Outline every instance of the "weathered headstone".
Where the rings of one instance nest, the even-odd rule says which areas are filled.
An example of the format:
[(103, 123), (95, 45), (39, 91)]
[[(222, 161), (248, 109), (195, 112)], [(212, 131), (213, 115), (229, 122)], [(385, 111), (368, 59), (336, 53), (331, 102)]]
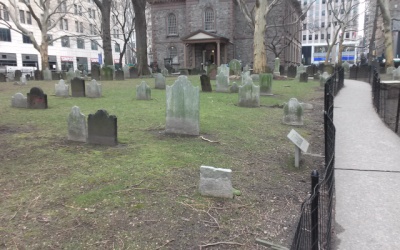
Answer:
[(318, 81), (320, 78), (320, 73), (318, 72), (314, 74), (314, 78), (313, 79)]
[(26, 85), (27, 84), (27, 80), (25, 75), (23, 75), (20, 77), (21, 83), (21, 85)]
[(130, 78), (129, 67), (129, 66), (125, 64), (123, 68), (124, 78), (125, 79)]
[(161, 74), (165, 77), (169, 76), (169, 72), (168, 69), (164, 68), (161, 70)]
[(84, 97), (86, 96), (85, 91), (85, 80), (77, 77), (76, 77), (71, 80), (71, 96), (74, 97)]
[(57, 96), (64, 97), (68, 97), (69, 95), (69, 85), (66, 85), (64, 80), (60, 79), (58, 84), (55, 84), (55, 95)]
[(297, 67), (296, 78), (300, 78), (300, 74), (304, 73), (305, 72), (305, 68), (303, 64), (301, 64)]
[(43, 79), (46, 81), (51, 81), (52, 79), (52, 72), (48, 69), (50, 68), (45, 68), (47, 69), (43, 70)]
[(200, 77), (202, 92), (212, 92), (212, 85), (211, 87), (210, 78), (206, 75), (204, 74), (200, 76)]
[(2, 73), (0, 73), (0, 82), (6, 82), (7, 78), (6, 80), (6, 74)]
[(34, 72), (34, 76), (35, 80), (43, 80), (43, 75), (41, 70), (35, 70)]
[(345, 73), (349, 73), (350, 69), (350, 65), (346, 60), (343, 64), (342, 62), (342, 66), (343, 68)]
[(208, 166), (200, 166), (200, 175), (199, 190), (201, 195), (208, 196), (223, 198), (233, 198), (233, 192), (234, 190), (232, 186), (231, 180), (232, 170), (230, 169), (216, 168)]
[(82, 77), (81, 71), (78, 69), (76, 69), (75, 72), (75, 77)]
[(280, 70), (279, 72), (280, 63), (280, 59), (278, 56), (276, 59), (275, 57), (274, 66), (274, 73), (272, 74), (280, 76)]
[(393, 70), (397, 69), (396, 68), (392, 66), (390, 66), (386, 68), (386, 73), (389, 77), (393, 77)]
[(26, 97), (21, 93), (17, 93), (13, 96), (12, 97), (11, 102), (11, 106), (17, 108), (27, 108), (27, 97)]
[(334, 70), (334, 66), (329, 64), (328, 65), (324, 65), (324, 72), (328, 72), (329, 74), (333, 74)]
[(243, 69), (243, 73), (244, 72), (250, 71), (250, 67), (247, 63), (246, 65)]
[(136, 87), (136, 99), (139, 100), (151, 100), (151, 90), (150, 88), (145, 81), (142, 81), (141, 84)]
[(324, 73), (320, 76), (320, 85), (322, 88), (325, 84), (327, 80), (330, 76), (330, 74), (326, 72), (322, 72)]
[(239, 97), (238, 106), (243, 107), (259, 107), (260, 105), (260, 87), (253, 84), (253, 83), (250, 77), (245, 79), (244, 85), (240, 86), (239, 87)]
[(229, 73), (230, 69), (228, 68), (226, 64), (223, 64), (217, 68), (217, 70), (218, 76), (221, 72), (229, 78)]
[(260, 82), (260, 75), (258, 74), (251, 74), (250, 76), (254, 84), (256, 84)]
[(200, 128), (199, 123), (199, 110), (200, 106), (199, 91), (199, 87), (193, 87), (191, 83), (186, 76), (179, 76), (178, 78), (172, 86), (166, 86), (166, 128), (165, 132), (171, 134), (195, 135), (199, 135)]
[(234, 75), (239, 76), (241, 75), (241, 70), (242, 72), (241, 67), (242, 67), (240, 61), (236, 59), (232, 59), (229, 63), (229, 65), (230, 75)]
[(14, 80), (16, 81), (20, 81), (20, 79), (22, 75), (22, 74), (21, 70), (15, 70), (14, 75)]
[(101, 80), (104, 81), (112, 81), (114, 77), (114, 71), (113, 66), (105, 66), (101, 68)]
[(129, 69), (130, 77), (131, 78), (138, 78), (138, 69), (136, 67), (132, 67)]
[(88, 143), (95, 144), (108, 145), (110, 146), (117, 145), (117, 117), (113, 115), (109, 115), (106, 110), (99, 110), (94, 114), (89, 114), (88, 119)]
[(300, 77), (299, 82), (308, 82), (308, 74), (305, 72), (304, 72), (300, 74)]
[(253, 80), (252, 79), (249, 72), (243, 72), (241, 75), (241, 80), (242, 84), (240, 85), (244, 85), (248, 82)]
[(52, 78), (52, 80), (58, 80), (62, 79), (60, 73), (60, 72), (53, 71), (51, 72)]
[(288, 103), (285, 103), (284, 107), (283, 111), (284, 109), (283, 123), (289, 125), (295, 125), (299, 126), (303, 125), (303, 108), (300, 104), (296, 98), (291, 98)]
[(297, 67), (295, 65), (291, 65), (288, 67), (287, 76), (287, 77), (291, 78), (295, 78), (297, 73)]
[(398, 67), (398, 68), (393, 70), (392, 73), (393, 71), (392, 75), (393, 73), (393, 80), (400, 80), (400, 67)]
[(86, 86), (86, 92), (84, 93), (87, 97), (94, 98), (98, 98), (102, 97), (102, 85), (98, 83), (97, 82), (95, 79), (92, 79)]
[(87, 133), (86, 120), (85, 115), (81, 113), (79, 107), (77, 106), (72, 107), (72, 108), (67, 120), (68, 126), (68, 140), (72, 141), (85, 142), (86, 142), (87, 138)]
[(91, 70), (91, 75), (92, 79), (99, 80), (100, 80), (100, 69), (99, 65), (95, 64), (93, 64)]
[(156, 73), (154, 74), (155, 84), (155, 89), (165, 89), (166, 87), (166, 79), (164, 75), (160, 73)]
[(354, 65), (350, 67), (349, 76), (350, 74), (349, 78), (352, 79), (357, 79), (357, 77), (358, 67), (355, 65)]
[(47, 96), (46, 93), (45, 95), (42, 89), (38, 87), (33, 87), (27, 95), (27, 107), (31, 109), (48, 109)]
[(124, 71), (120, 70), (116, 70), (118, 71), (115, 71), (115, 80), (117, 80), (121, 81), (125, 79), (124, 76)]
[(207, 66), (207, 74), (210, 78), (212, 80), (216, 80), (217, 70), (217, 66), (214, 64), (210, 64), (212, 65)]
[(224, 71), (220, 71), (216, 78), (216, 92), (229, 92), (229, 77)]
[(75, 73), (72, 68), (69, 68), (68, 72), (66, 74), (66, 81), (67, 83), (71, 83), (72, 80), (76, 77)]
[(260, 94), (263, 95), (273, 95), (272, 92), (272, 85), (273, 75), (271, 74), (260, 74)]
[(233, 93), (238, 93), (239, 91), (239, 87), (237, 83), (235, 82), (234, 81), (230, 87), (230, 92)]

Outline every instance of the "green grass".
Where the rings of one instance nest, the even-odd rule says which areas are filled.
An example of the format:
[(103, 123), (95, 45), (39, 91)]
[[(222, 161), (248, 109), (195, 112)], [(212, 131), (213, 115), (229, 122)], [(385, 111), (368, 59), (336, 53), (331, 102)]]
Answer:
[[(223, 203), (230, 206), (236, 203), (244, 205), (254, 203), (244, 216), (242, 210), (233, 211), (233, 217), (242, 216), (245, 221), (231, 221), (229, 213), (220, 216), (222, 227), (240, 226), (252, 223), (249, 227), (256, 231), (257, 223), (246, 217), (257, 213), (263, 206), (257, 193), (267, 188), (284, 190), (291, 182), (286, 177), (288, 173), (302, 177), (312, 166), (307, 162), (304, 170), (297, 170), (290, 167), (292, 147), (286, 136), (292, 127), (281, 124), (283, 109), (270, 107), (282, 105), (294, 96), (303, 103), (323, 94), (318, 90), (319, 82), (300, 83), (296, 80), (274, 81), (272, 88), (273, 96), (260, 96), (261, 108), (243, 108), (237, 106), (238, 94), (200, 92), (200, 135), (216, 143), (207, 142), (199, 137), (167, 136), (162, 133), (165, 126), (165, 90), (154, 90), (154, 79), (130, 79), (123, 81), (102, 82), (103, 98), (63, 98), (54, 96), (54, 86), (55, 82), (32, 81), (26, 86), (18, 86), (7, 83), (0, 83), (0, 153), (1, 169), (0, 184), (2, 195), (0, 199), (0, 246), (15, 248), (45, 249), (49, 248), (74, 249), (153, 249), (171, 238), (167, 234), (174, 232), (172, 248), (183, 249), (206, 241), (207, 235), (203, 232), (208, 230), (195, 219), (200, 214), (189, 207), (184, 207), (180, 202), (192, 202), (198, 210), (207, 204), (221, 201), (202, 197), (196, 192), (200, 165), (230, 168), (234, 171), (234, 185), (244, 193), (240, 198)], [(71, 109), (76, 104), (87, 117), (101, 108), (118, 117), (118, 146), (110, 147), (67, 141), (67, 118)], [(10, 107), (11, 96), (19, 91), (25, 95), (33, 85), (41, 87), (48, 96), (48, 110), (17, 109)], [(135, 87), (143, 80), (152, 88), (152, 101), (135, 100)], [(194, 221), (187, 235), (181, 241), (179, 228), (187, 221), (180, 218)], [(307, 139), (311, 137), (314, 128), (306, 126), (295, 129)], [(193, 85), (200, 86), (199, 76), (189, 76)], [(150, 227), (154, 219), (163, 223), (158, 228)], [(167, 84), (171, 86), (176, 78), (167, 78)], [(282, 232), (278, 236), (270, 235), (271, 239), (280, 239)], [(245, 240), (251, 246), (251, 237)], [(88, 212), (87, 208), (94, 209), (94, 213)], [(214, 90), (216, 81), (212, 81)], [(221, 231), (221, 237), (227, 232)]]

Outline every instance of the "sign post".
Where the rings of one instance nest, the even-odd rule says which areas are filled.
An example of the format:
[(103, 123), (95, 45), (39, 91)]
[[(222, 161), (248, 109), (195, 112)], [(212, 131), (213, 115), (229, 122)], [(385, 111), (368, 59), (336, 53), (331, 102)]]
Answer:
[(307, 141), (299, 134), (293, 129), (292, 129), (287, 136), (289, 140), (293, 142), (295, 146), (295, 167), (299, 167), (300, 163), (301, 153), (302, 150), (305, 154), (307, 151), (309, 146), (309, 142)]

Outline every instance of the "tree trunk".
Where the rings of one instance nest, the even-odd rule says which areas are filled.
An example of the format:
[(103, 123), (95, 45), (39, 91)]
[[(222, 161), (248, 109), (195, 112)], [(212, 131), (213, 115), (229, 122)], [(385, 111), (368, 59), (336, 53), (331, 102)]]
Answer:
[(266, 24), (266, 15), (264, 10), (266, 9), (268, 2), (265, 0), (257, 0), (255, 8), (255, 18), (254, 39), (253, 48), (254, 52), (254, 56), (253, 69), (255, 74), (266, 73), (267, 71), (267, 60), (265, 40)]
[(385, 61), (386, 59), (385, 66), (386, 68), (390, 66), (394, 66), (393, 59), (393, 45), (392, 41), (393, 41), (392, 35), (391, 24), (391, 17), (389, 9), (389, 1), (385, 0), (378, 0), (377, 2), (380, 8), (382, 15), (384, 27), (385, 48)]
[(379, 6), (377, 5), (376, 4), (375, 13), (373, 25), (371, 37), (369, 43), (369, 47), (368, 52), (369, 50), (368, 58), (368, 62), (371, 63), (373, 59), (374, 56), (372, 52), (373, 52), (374, 48), (374, 43), (376, 38), (375, 37), (376, 35), (377, 23), (379, 11)]
[[(111, 5), (112, 0), (103, 0), (102, 3), (102, 10), (101, 8), (102, 14), (101, 12), (102, 18), (102, 35), (101, 33), (102, 41), (103, 45), (102, 45), (104, 53), (104, 64), (107, 65), (113, 65), (112, 46), (110, 21)], [(103, 62), (98, 62), (101, 63)]]
[(137, 59), (138, 75), (148, 75), (150, 74), (147, 57), (147, 29), (145, 12), (146, 4), (146, 0), (132, 0), (132, 4), (134, 9), (135, 15), (135, 20), (136, 42), (137, 47), (136, 51)]
[(42, 42), (40, 46), (40, 51), (39, 51), (41, 58), (41, 63), (42, 67), (41, 70), (47, 69), (49, 68), (48, 53), (48, 47), (47, 36), (46, 39), (42, 39)]

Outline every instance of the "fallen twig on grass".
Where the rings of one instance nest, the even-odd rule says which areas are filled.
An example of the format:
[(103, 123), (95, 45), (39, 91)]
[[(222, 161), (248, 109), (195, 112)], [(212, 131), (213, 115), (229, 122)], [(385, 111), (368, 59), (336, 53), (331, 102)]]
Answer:
[(201, 139), (205, 141), (207, 141), (211, 143), (221, 143), (218, 141), (213, 141), (204, 137), (205, 136), (200, 136)]
[(156, 248), (156, 250), (163, 248), (165, 246), (171, 242), (175, 240), (173, 239), (171, 240), (167, 240), (167, 242), (161, 246)]
[(211, 243), (203, 245), (200, 245), (200, 249), (212, 246), (221, 245), (223, 244), (228, 245), (236, 245), (243, 246), (245, 245), (240, 243), (234, 242), (214, 242), (216, 243)]
[(208, 212), (211, 208), (209, 207), (208, 211), (203, 210), (199, 209), (198, 209), (194, 207), (189, 204), (181, 202), (177, 202), (185, 206), (187, 206), (193, 209), (194, 211), (206, 213), (207, 215), (213, 219), (218, 228), (220, 228), (220, 226), (216, 218), (214, 217)]

